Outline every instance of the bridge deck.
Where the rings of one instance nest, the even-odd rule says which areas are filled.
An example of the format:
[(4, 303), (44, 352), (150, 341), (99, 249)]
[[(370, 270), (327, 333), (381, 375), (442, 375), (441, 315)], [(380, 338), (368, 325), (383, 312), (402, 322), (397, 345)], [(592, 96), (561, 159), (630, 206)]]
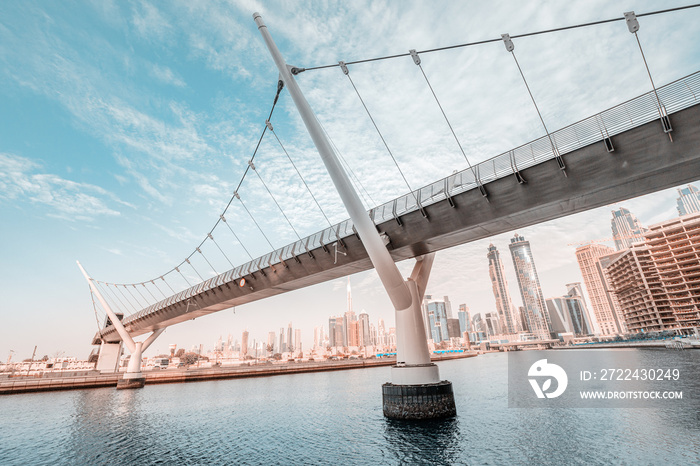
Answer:
[[(476, 171), (477, 179), (470, 170), (458, 173), (416, 191), (370, 211), (378, 229), (388, 235), (391, 255), (397, 261), (444, 249), (693, 181), (700, 177), (700, 107), (695, 96), (700, 94), (700, 71), (657, 90), (668, 112), (673, 126), (673, 143), (663, 131), (657, 107), (651, 94), (644, 95), (553, 133), (554, 140), (566, 166), (567, 177), (560, 170), (548, 140), (542, 138), (481, 163)], [(352, 222), (348, 220), (337, 225), (208, 280), (125, 318), (123, 322), (131, 334), (135, 336), (211, 313), (370, 269), (372, 265), (360, 240), (352, 231)], [(336, 265), (332, 248), (322, 245), (335, 243), (337, 237), (342, 238), (347, 256), (338, 255)], [(120, 339), (112, 326), (101, 331), (103, 341), (114, 342)], [(606, 151), (605, 136), (614, 146), (614, 152)], [(515, 170), (526, 180), (525, 185), (517, 182)], [(479, 188), (480, 183), (488, 191), (488, 198), (483, 197)], [(237, 284), (242, 276), (247, 280), (244, 287)], [(94, 343), (99, 343), (101, 335), (95, 334)]]

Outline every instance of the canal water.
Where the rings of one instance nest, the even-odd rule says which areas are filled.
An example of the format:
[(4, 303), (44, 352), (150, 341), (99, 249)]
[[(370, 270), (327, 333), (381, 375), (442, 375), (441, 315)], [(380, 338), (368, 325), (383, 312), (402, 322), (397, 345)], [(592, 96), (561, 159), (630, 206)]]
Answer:
[(381, 384), (391, 379), (389, 367), (183, 384), (151, 385), (139, 390), (117, 391), (113, 388), (0, 396), (0, 465), (104, 464), (108, 465), (159, 464), (558, 464), (698, 464), (700, 453), (700, 351), (635, 350), (635, 359), (682, 369), (685, 396), (665, 409), (508, 408), (508, 355), (499, 353), (439, 363), (442, 377), (454, 383), (458, 417), (450, 420), (416, 423), (389, 421), (383, 417), (381, 407)]

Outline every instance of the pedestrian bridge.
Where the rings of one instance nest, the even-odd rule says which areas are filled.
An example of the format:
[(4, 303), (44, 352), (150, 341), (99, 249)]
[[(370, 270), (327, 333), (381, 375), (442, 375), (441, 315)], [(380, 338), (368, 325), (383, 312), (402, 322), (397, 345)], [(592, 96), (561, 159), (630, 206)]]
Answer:
[[(697, 97), (700, 93), (700, 71), (656, 89), (658, 96), (650, 92), (560, 129), (545, 136), (475, 165), (473, 169), (456, 173), (370, 210), (369, 214), (383, 237), (394, 261), (400, 261), (682, 184), (696, 180), (700, 175), (700, 108)], [(133, 337), (204, 315), (370, 269), (372, 264), (349, 219), (188, 288), (124, 318), (122, 322)], [(113, 325), (109, 325), (94, 336), (94, 343), (121, 341)]]

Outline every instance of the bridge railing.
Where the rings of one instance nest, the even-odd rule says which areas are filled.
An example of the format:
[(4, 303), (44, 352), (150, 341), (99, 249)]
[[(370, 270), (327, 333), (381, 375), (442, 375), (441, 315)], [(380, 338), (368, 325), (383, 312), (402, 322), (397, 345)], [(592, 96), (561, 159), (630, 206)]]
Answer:
[[(535, 140), (481, 162), (474, 166), (474, 170), (465, 169), (372, 209), (368, 212), (376, 225), (402, 216), (452, 196), (514, 173), (556, 157), (547, 135)], [(551, 133), (556, 150), (562, 155), (584, 147), (658, 119), (663, 114), (652, 91), (644, 94)], [(284, 247), (200, 283), (125, 318), (122, 322), (129, 324), (162, 309), (224, 284), (234, 282), (245, 276), (276, 265), (312, 250), (325, 246), (329, 247), (339, 239), (353, 235), (355, 231), (352, 221), (348, 219)], [(699, 103), (700, 89), (700, 70), (657, 89), (659, 100), (669, 115)], [(603, 147), (600, 154), (607, 153)]]

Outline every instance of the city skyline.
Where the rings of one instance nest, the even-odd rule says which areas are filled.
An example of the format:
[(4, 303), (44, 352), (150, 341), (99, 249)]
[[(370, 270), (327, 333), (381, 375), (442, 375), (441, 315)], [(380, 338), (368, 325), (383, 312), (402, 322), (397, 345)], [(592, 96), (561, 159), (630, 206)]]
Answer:
[[(550, 312), (554, 309), (561, 309), (562, 304), (550, 304), (553, 302), (559, 302), (563, 299), (569, 299), (573, 296), (583, 300), (583, 311), (589, 315), (591, 320), (587, 320), (587, 318), (581, 317), (582, 326), (592, 331), (596, 331), (596, 324), (601, 335), (607, 335), (619, 333), (626, 333), (627, 330), (621, 310), (617, 309), (617, 315), (612, 314), (607, 318), (610, 323), (604, 322), (596, 313), (594, 302), (588, 287), (586, 287), (586, 274), (582, 273), (583, 280), (572, 283), (561, 284), (561, 288), (567, 288), (567, 292), (562, 299), (562, 293), (549, 295), (543, 294), (543, 299), (545, 302), (544, 312)], [(448, 295), (440, 297), (426, 293), (426, 297), (424, 304), (426, 311), (443, 313), (445, 321), (441, 324), (438, 324), (438, 330), (439, 341), (443, 341), (447, 340), (447, 331), (445, 330), (445, 335), (440, 334), (442, 324), (446, 327), (448, 317), (455, 317), (450, 310), (453, 306), (460, 309), (465, 305), (472, 319), (477, 318), (484, 326), (484, 331), (492, 335), (495, 332), (486, 330), (490, 328), (489, 319), (493, 319), (488, 315), (498, 316), (499, 331), (495, 333), (499, 334), (504, 333), (512, 333), (506, 331), (502, 320), (497, 311), (498, 307), (496, 298), (494, 295), (494, 306), (491, 310), (475, 311), (470, 308), (469, 302), (461, 303), (453, 302)], [(329, 316), (328, 321), (324, 326), (324, 332), (328, 338), (327, 333), (330, 331), (328, 322), (337, 320), (339, 327), (347, 324), (343, 323), (347, 316), (348, 311), (354, 313), (352, 306), (351, 281), (349, 276), (344, 280), (346, 293), (345, 298), (346, 306), (342, 312), (338, 311), (339, 317)], [(491, 242), (487, 246), (486, 263), (485, 270), (492, 280), (491, 272), (492, 258), (493, 253), (498, 253), (496, 246)], [(615, 249), (610, 247), (588, 242), (587, 247), (599, 248), (601, 250), (594, 255), (595, 258), (605, 255), (604, 253), (614, 253)], [(424, 321), (426, 328), (426, 338), (431, 339), (435, 332), (435, 327), (431, 325), (427, 312), (424, 312)], [(341, 344), (331, 344), (332, 340), (329, 341), (330, 346), (339, 347), (358, 346), (356, 345), (350, 345), (348, 341), (345, 341)], [(505, 272), (505, 266), (502, 271), (507, 275), (511, 275), (515, 274), (515, 265), (511, 261), (509, 265), (511, 266), (510, 272)], [(572, 261), (577, 263), (579, 248), (572, 248), (573, 252), (572, 257)], [(515, 235), (519, 243), (523, 239), (522, 235)], [(682, 188), (673, 188), (680, 196)], [(505, 286), (507, 291), (511, 291), (505, 278)], [(610, 238), (607, 242), (614, 245), (614, 239)], [(388, 329), (394, 325), (386, 325), (386, 332), (389, 333)], [(522, 306), (516, 305), (517, 301), (513, 304), (516, 309)], [(336, 288), (339, 287), (340, 281), (336, 281)], [(364, 308), (359, 315), (366, 314)], [(446, 306), (440, 307), (440, 303), (446, 303)], [(663, 223), (668, 220), (663, 220), (655, 223)], [(595, 209), (603, 212), (605, 208)], [(520, 320), (519, 312), (515, 317)], [(515, 238), (509, 238), (512, 244)], [(314, 329), (310, 329), (310, 333), (313, 333)], [(312, 343), (307, 349), (313, 347)], [(587, 252), (589, 248), (583, 248)], [(527, 332), (521, 328), (521, 332)], [(629, 213), (628, 208), (624, 210)], [(543, 315), (549, 317), (548, 313)], [(384, 320), (380, 317), (378, 321)], [(609, 299), (606, 296), (602, 299)], [(561, 323), (561, 316), (558, 321)], [(501, 236), (509, 235), (505, 233)], [(503, 267), (503, 262), (499, 261)], [(617, 303), (616, 298), (613, 302)], [(432, 307), (428, 304), (433, 303)], [(646, 196), (637, 199), (642, 199)], [(394, 322), (389, 320), (390, 323)]]
[[(183, 260), (205, 236), (239, 181), (265, 123), (279, 76), (261, 42), (248, 2), (202, 5), (161, 4), (95, 3), (21, 5), (10, 2), (0, 5), (4, 27), (0, 29), (0, 119), (0, 212), (3, 216), (2, 319), (0, 358), (12, 351), (28, 357), (37, 343), (41, 352), (86, 355), (103, 315), (96, 322), (88, 289), (75, 264), (78, 259), (94, 278), (122, 284), (157, 277)], [(494, 2), (474, 7), (452, 2), (381, 6), (383, 18), (412, 26), (388, 33), (370, 12), (377, 8), (358, 3), (341, 8), (269, 2), (260, 9), (289, 62), (309, 66), (369, 55), (445, 46), (477, 38), (497, 38), (504, 32), (532, 31), (621, 16), (628, 6), (616, 2), (580, 2), (549, 6), (550, 15), (539, 15), (539, 3)], [(549, 128), (556, 129), (650, 90), (638, 47), (622, 21), (559, 35), (516, 39), (518, 55)], [(426, 56), (423, 62), (472, 164), (543, 135), (519, 74), (501, 43)], [(421, 186), (467, 166), (413, 62), (409, 59), (351, 68), (354, 78), (412, 187)], [(338, 71), (306, 73), (298, 78), (318, 116), (367, 191), (367, 206), (404, 194), (407, 189), (345, 77)], [(344, 300), (339, 280), (170, 327), (149, 351), (164, 352), (171, 340), (187, 345), (211, 340), (223, 327), (265, 336), (264, 321), (288, 322), (290, 313), (306, 328), (313, 328)], [(518, 230), (532, 242), (545, 297), (561, 294), (560, 276), (570, 282), (581, 281), (568, 253), (553, 254), (537, 244), (549, 244), (562, 252), (571, 240), (609, 236), (596, 211)], [(428, 293), (468, 304), (474, 312), (492, 312), (492, 291), (482, 267), (485, 244), (502, 241), (509, 233), (437, 254)], [(681, 15), (656, 15), (640, 20), (646, 58), (659, 85), (696, 71), (698, 48), (685, 39), (700, 17), (700, 12), (689, 10)], [(347, 218), (296, 115), (288, 95), (283, 90), (272, 124), (333, 223)], [(314, 233), (325, 223), (288, 164), (275, 138), (266, 137), (256, 164), (302, 235)], [(276, 246), (287, 244), (295, 236), (257, 178), (249, 177), (243, 185), (242, 196)], [(354, 307), (393, 322), (393, 311), (372, 271), (352, 277), (357, 284)], [(647, 225), (670, 217), (677, 192), (667, 191), (645, 198), (644, 205), (622, 202)], [(255, 258), (270, 249), (244, 212), (235, 219), (241, 241)], [(233, 238), (214, 233), (233, 264), (248, 260), (244, 249)], [(216, 272), (231, 268), (215, 248), (202, 250)], [(641, 12), (668, 8), (666, 1), (645, 1), (633, 6)], [(212, 277), (211, 269), (198, 254), (197, 273)], [(326, 24), (351, 25), (328, 35)], [(442, 21), (438, 35), (424, 18)], [(412, 265), (403, 262), (399, 270), (407, 276)], [(551, 71), (567, 69), (566, 77)], [(459, 87), (450, 80), (461, 75)]]

